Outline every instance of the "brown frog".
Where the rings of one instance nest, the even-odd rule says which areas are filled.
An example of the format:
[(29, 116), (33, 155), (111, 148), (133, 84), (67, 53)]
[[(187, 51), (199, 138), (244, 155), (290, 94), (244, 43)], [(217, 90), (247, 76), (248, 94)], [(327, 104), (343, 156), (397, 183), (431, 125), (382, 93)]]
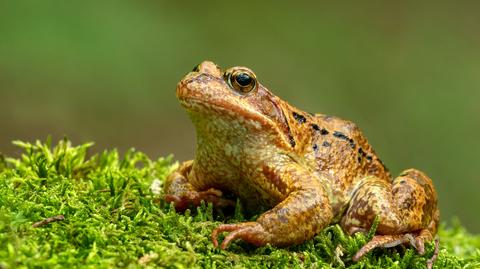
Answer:
[(437, 195), (430, 178), (420, 171), (413, 169), (406, 170), (393, 179), (364, 136), (354, 123), (333, 116), (307, 113), (292, 106), (273, 94), (258, 81), (254, 73), (246, 67), (234, 67), (224, 71), (212, 62), (204, 61), (178, 83), (176, 92), (182, 106), (186, 109), (196, 128), (197, 140), (195, 159), (184, 163), (168, 177), (165, 186), (165, 200), (173, 203), (178, 210), (183, 211), (189, 206), (197, 206), (203, 200), (219, 207), (231, 206), (235, 202), (225, 198), (221, 192), (233, 193), (242, 201), (248, 210), (269, 209), (253, 222), (219, 225), (212, 233), (213, 245), (218, 246), (217, 235), (223, 232), (229, 232), (220, 246), (224, 250), (233, 240), (240, 239), (258, 246), (268, 244), (283, 246), (301, 243), (311, 238), (329, 224), (338, 223), (349, 234), (368, 231), (377, 215), (380, 219), (376, 235), (352, 257), (355, 262), (374, 247), (390, 247), (402, 244), (411, 244), (420, 254), (424, 253), (424, 242), (432, 240), (436, 233), (439, 220), (439, 211), (437, 207)]

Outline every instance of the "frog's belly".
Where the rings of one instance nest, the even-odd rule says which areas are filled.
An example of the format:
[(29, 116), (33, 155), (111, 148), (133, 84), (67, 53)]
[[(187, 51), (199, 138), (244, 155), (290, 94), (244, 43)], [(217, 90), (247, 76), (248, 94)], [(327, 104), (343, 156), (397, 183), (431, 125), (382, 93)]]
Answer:
[(262, 188), (260, 185), (251, 183), (246, 180), (236, 180), (227, 184), (219, 184), (218, 188), (224, 191), (232, 193), (235, 197), (239, 198), (243, 206), (247, 212), (252, 213), (258, 213), (266, 211), (274, 207), (284, 199), (284, 197), (280, 197), (277, 193), (272, 193), (270, 190)]
[(251, 188), (248, 190), (243, 190), (239, 192), (238, 196), (241, 200), (243, 204), (249, 212), (262, 212), (270, 209), (274, 207), (282, 201), (275, 197), (263, 191)]

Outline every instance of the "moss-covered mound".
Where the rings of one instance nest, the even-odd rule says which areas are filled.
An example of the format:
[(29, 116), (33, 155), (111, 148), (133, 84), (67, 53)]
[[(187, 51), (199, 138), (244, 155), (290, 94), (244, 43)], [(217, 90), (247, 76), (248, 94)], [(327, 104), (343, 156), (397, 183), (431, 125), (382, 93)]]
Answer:
[[(128, 267), (168, 267), (187, 268), (196, 267), (217, 268), (230, 267), (307, 268), (340, 267), (363, 268), (424, 268), (427, 260), (433, 253), (433, 244), (428, 244), (426, 256), (418, 256), (413, 250), (401, 247), (375, 250), (357, 263), (351, 262), (351, 256), (368, 240), (364, 235), (346, 236), (337, 225), (329, 227), (313, 239), (301, 245), (282, 249), (269, 246), (256, 248), (239, 241), (225, 251), (214, 249), (210, 240), (211, 230), (221, 222), (236, 222), (245, 220), (239, 206), (230, 214), (215, 211), (212, 207), (205, 205), (184, 214), (177, 214), (173, 208), (161, 200), (158, 186), (175, 166), (169, 157), (153, 161), (141, 152), (129, 151), (121, 158), (115, 149), (90, 157), (86, 150), (93, 144), (86, 144), (74, 147), (65, 139), (52, 148), (49, 142), (35, 144), (14, 142), (25, 151), (19, 159), (0, 156), (0, 268), (42, 267), (46, 268), (80, 266), (95, 268)], [(451, 228), (440, 228), (440, 252), (434, 268), (480, 268), (480, 236), (471, 236), (458, 224)]]

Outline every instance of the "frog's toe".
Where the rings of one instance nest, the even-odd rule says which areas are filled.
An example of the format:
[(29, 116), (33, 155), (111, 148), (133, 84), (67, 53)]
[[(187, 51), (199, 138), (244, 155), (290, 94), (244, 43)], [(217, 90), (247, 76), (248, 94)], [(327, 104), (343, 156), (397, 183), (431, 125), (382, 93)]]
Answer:
[(175, 207), (176, 210), (181, 212), (185, 211), (188, 206), (190, 202), (189, 200), (185, 199), (184, 198), (174, 194), (167, 194), (164, 196), (164, 200), (168, 203), (173, 203)]
[(173, 194), (167, 194), (163, 197), (168, 203), (173, 202), (175, 207), (177, 211), (183, 212), (190, 206), (199, 206), (202, 200), (208, 203), (212, 203), (216, 207), (221, 208), (230, 207), (234, 207), (236, 204), (236, 202), (222, 197), (223, 193), (219, 190), (211, 188), (205, 191), (188, 191), (182, 194), (181, 196)]
[(266, 245), (267, 241), (268, 234), (260, 224), (256, 222), (244, 222), (246, 223), (232, 224), (224, 224), (219, 226), (213, 230), (211, 235), (214, 247), (218, 247), (218, 242), (217, 238), (219, 233), (226, 232), (230, 232), (224, 239), (220, 247), (223, 249), (227, 248), (231, 242), (237, 239), (241, 239), (249, 243), (253, 244), (257, 246)]
[(422, 255), (426, 252), (425, 251), (424, 243), (428, 241), (432, 241), (434, 238), (434, 237), (430, 231), (429, 229), (422, 229), (415, 238), (415, 241), (416, 245), (414, 246), (419, 254)]
[(434, 263), (436, 260), (438, 256), (439, 250), (439, 241), (438, 236), (435, 240), (435, 246), (433, 256), (429, 259), (427, 261), (427, 268), (430, 269), (432, 268)]
[(236, 205), (236, 201), (231, 200), (229, 199), (223, 198), (223, 195), (221, 191), (216, 189), (210, 188), (210, 189), (198, 193), (198, 196), (195, 198), (200, 201), (203, 200), (207, 202), (211, 203), (216, 207), (222, 208), (229, 207), (233, 207)]
[(408, 234), (388, 235), (376, 235), (355, 254), (352, 259), (354, 261), (358, 261), (366, 254), (377, 247), (388, 248), (397, 246), (401, 244), (409, 244), (415, 248), (420, 254), (424, 254), (420, 252), (422, 249), (424, 253), (423, 241), (421, 241), (421, 247), (417, 246), (418, 241), (413, 234), (407, 233)]

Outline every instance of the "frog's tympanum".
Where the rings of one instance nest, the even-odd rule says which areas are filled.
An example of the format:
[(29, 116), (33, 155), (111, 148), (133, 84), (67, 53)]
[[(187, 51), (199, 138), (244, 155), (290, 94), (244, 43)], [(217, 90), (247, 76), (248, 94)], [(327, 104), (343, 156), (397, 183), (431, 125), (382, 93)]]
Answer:
[(170, 174), (165, 184), (165, 200), (173, 203), (179, 212), (190, 206), (197, 206), (203, 200), (217, 207), (226, 207), (236, 203), (223, 194), (228, 193), (237, 196), (248, 211), (265, 210), (256, 221), (221, 225), (212, 231), (213, 245), (218, 246), (217, 237), (219, 233), (228, 232), (221, 245), (221, 249), (226, 249), (233, 240), (240, 239), (258, 246), (269, 244), (276, 246), (286, 246), (301, 243), (311, 238), (329, 224), (338, 223), (349, 234), (368, 231), (377, 215), (380, 219), (374, 238), (360, 249), (352, 259), (357, 260), (374, 248), (410, 244), (422, 255), (425, 251), (423, 242), (432, 240), (436, 233), (439, 220), (439, 211), (437, 207), (437, 195), (430, 178), (420, 171), (413, 169), (404, 170), (397, 178), (392, 178), (389, 172), (359, 129), (354, 123), (332, 116), (308, 113), (294, 107), (273, 94), (258, 81), (254, 73), (246, 67), (234, 67), (223, 71), (212, 62), (206, 61), (197, 66), (178, 83), (176, 93), (181, 104), (187, 111), (196, 128), (197, 140), (195, 159), (181, 164), (177, 170)]

